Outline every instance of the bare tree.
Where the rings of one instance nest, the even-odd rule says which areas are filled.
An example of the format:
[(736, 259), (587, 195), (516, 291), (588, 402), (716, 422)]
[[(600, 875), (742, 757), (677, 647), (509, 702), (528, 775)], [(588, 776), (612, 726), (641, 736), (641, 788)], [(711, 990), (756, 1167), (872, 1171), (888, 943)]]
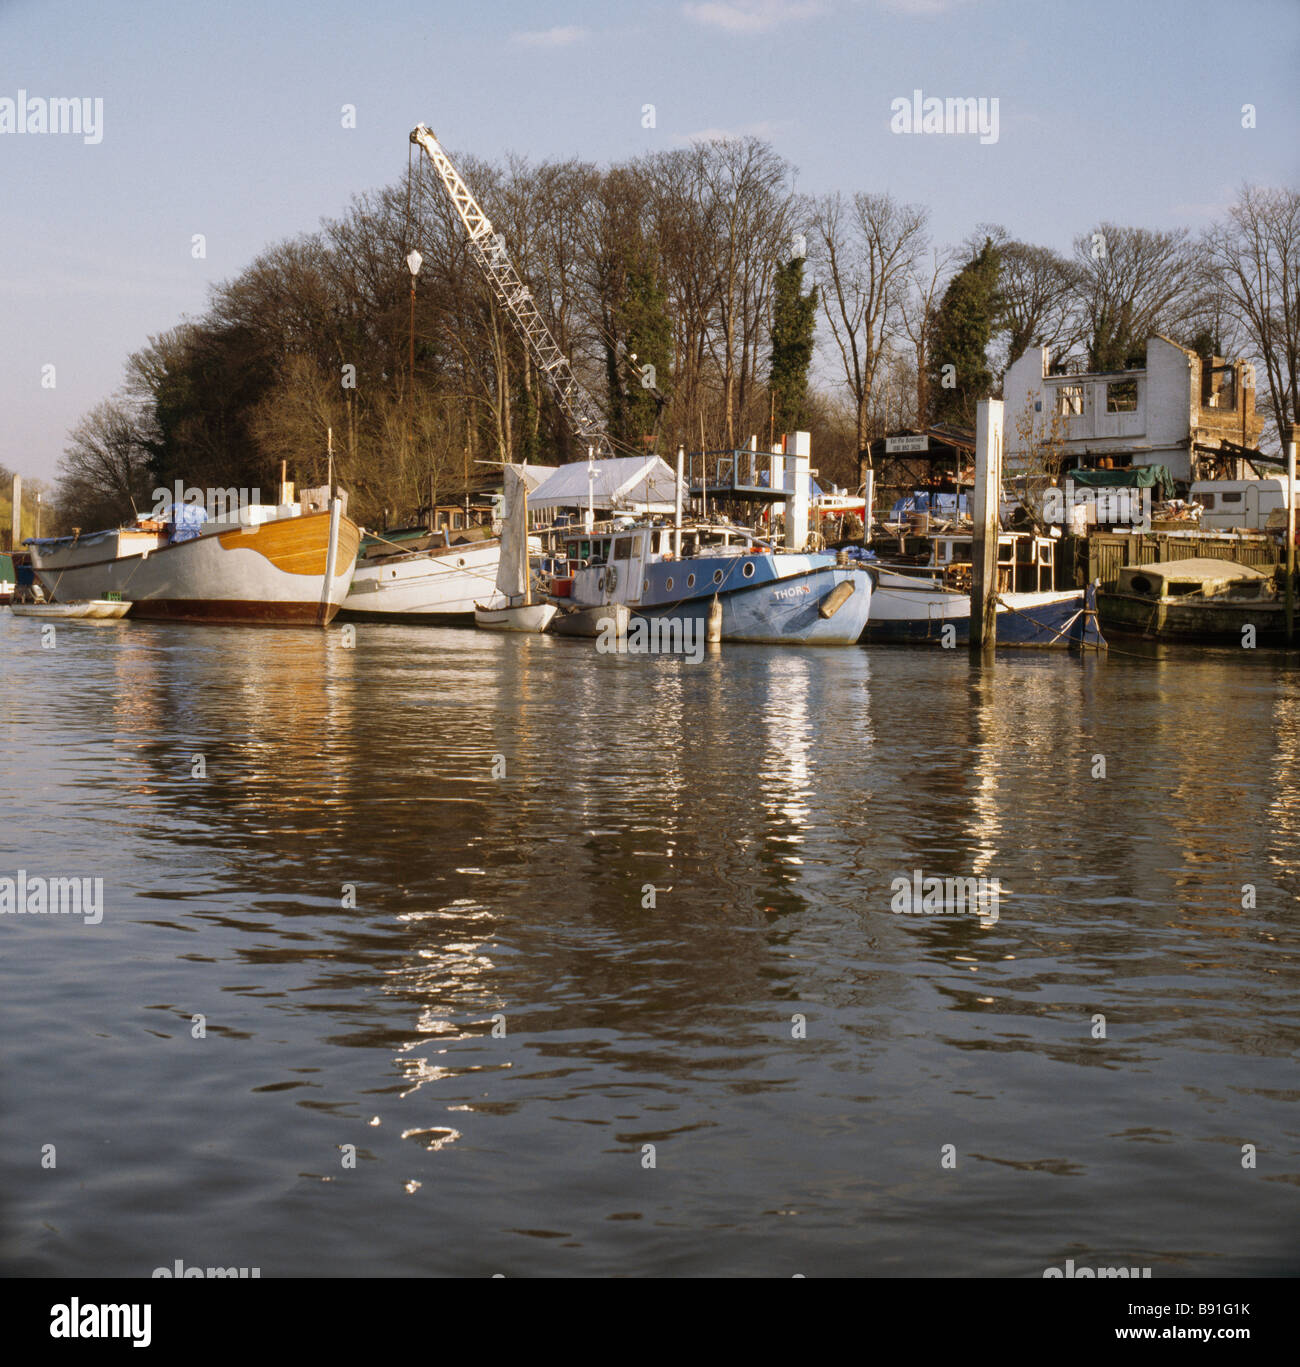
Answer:
[(1300, 415), (1300, 192), (1244, 185), (1226, 219), (1212, 228), (1204, 238), (1207, 265), (1217, 287), (1249, 339), (1252, 357), (1262, 366), (1268, 383), (1267, 400), (1261, 405), (1280, 433)]
[(1093, 231), (1074, 239), (1075, 262), (1080, 274), (1074, 297), (1086, 331), (1090, 368), (1098, 371), (1122, 370), (1130, 357), (1143, 351), (1147, 338), (1157, 334), (1181, 334), (1191, 313), (1197, 282), (1197, 263), (1187, 244), (1188, 230), (1160, 231), (1102, 223)]
[(788, 164), (766, 142), (751, 137), (711, 141), (694, 147), (694, 187), (714, 228), (710, 266), (716, 310), (716, 325), (709, 334), (709, 349), (721, 382), (723, 419), (727, 446), (736, 447), (737, 421), (758, 381), (759, 360), (766, 341), (774, 273), (790, 235), (791, 199)]
[(912, 346), (915, 375), (915, 412), (911, 420), (916, 425), (923, 424), (929, 411), (927, 368), (934, 320), (946, 286), (948, 274), (956, 255), (951, 248), (934, 248), (924, 266), (920, 260), (908, 271), (908, 290), (901, 296), (899, 308), (902, 329)]
[(1082, 341), (1082, 327), (1076, 305), (1084, 283), (1080, 267), (1051, 249), (1011, 239), (999, 245), (1000, 267), (999, 291), (1002, 305), (1000, 324), (1002, 359), (999, 369), (1002, 373), (1031, 347), (1048, 346), (1054, 355), (1067, 353)]
[(819, 201), (814, 219), (814, 258), (824, 311), (854, 405), (859, 450), (867, 449), (872, 427), (872, 399), (877, 373), (888, 342), (901, 326), (901, 309), (909, 277), (926, 246), (928, 211), (919, 206), (898, 204), (890, 195), (858, 193), (848, 202), (837, 192)]
[(71, 433), (59, 465), (59, 491), (57, 500), (60, 522), (71, 520), (82, 526), (113, 526), (149, 509), (153, 503), (148, 451), (142, 442), (138, 413), (126, 399), (119, 398), (103, 401), (84, 416)]

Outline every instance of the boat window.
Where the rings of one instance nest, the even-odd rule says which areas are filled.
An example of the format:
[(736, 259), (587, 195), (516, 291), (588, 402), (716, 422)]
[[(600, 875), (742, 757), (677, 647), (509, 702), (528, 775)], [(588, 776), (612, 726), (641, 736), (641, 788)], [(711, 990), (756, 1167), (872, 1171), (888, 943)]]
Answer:
[(1216, 495), (1213, 493), (1206, 493), (1202, 492), (1196, 496), (1201, 505), (1208, 510), (1213, 510), (1216, 505)]
[(754, 565), (752, 561), (745, 561), (742, 572), (744, 577), (749, 578), (753, 576), (754, 572)]
[(1138, 403), (1138, 386), (1135, 379), (1108, 383), (1106, 387), (1107, 397), (1107, 413), (1137, 412)]
[(1148, 594), (1154, 592), (1154, 586), (1151, 580), (1143, 575), (1136, 575), (1131, 578), (1130, 583), (1131, 588), (1137, 593)]
[(1243, 491), (1224, 491), (1221, 495), (1222, 500), (1225, 505), (1232, 504), (1241, 504), (1243, 501)]
[(626, 560), (632, 557), (633, 538), (629, 536), (616, 538), (614, 545), (613, 558), (617, 560)]
[(693, 588), (695, 584), (695, 576), (693, 573), (688, 575), (687, 582), (687, 588)]

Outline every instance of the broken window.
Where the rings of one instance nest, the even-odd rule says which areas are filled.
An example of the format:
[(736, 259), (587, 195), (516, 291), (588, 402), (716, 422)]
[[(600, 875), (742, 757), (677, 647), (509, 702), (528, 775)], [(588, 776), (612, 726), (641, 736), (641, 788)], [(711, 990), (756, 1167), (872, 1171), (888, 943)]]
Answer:
[(1138, 389), (1137, 380), (1126, 380), (1107, 384), (1107, 412), (1112, 414), (1133, 412), (1137, 411)]
[(1203, 361), (1202, 407), (1230, 411), (1236, 409), (1236, 368), (1234, 364), (1214, 365)]
[(1058, 387), (1057, 394), (1057, 413), (1062, 416), (1070, 417), (1082, 415), (1084, 401), (1082, 385), (1066, 385)]

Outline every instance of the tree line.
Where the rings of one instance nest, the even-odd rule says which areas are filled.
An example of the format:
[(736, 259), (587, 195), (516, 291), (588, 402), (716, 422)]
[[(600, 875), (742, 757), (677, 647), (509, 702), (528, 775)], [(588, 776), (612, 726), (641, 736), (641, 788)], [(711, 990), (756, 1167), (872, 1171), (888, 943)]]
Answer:
[[(601, 168), (588, 162), (456, 159), (560, 345), (603, 411), (617, 452), (731, 448), (807, 427), (823, 480), (856, 486), (858, 453), (882, 432), (941, 420), (971, 427), (977, 399), (998, 394), (1005, 369), (1030, 346), (1046, 345), (1095, 369), (1122, 369), (1156, 332), (1201, 352), (1252, 359), (1273, 441), (1300, 408), (1300, 192), (1245, 185), (1225, 215), (1199, 235), (1098, 222), (1078, 234), (1068, 255), (1017, 239), (1002, 225), (980, 224), (963, 244), (935, 245), (927, 209), (883, 193), (800, 195), (793, 167), (764, 140), (744, 138), (710, 141)], [(352, 492), (352, 513), (371, 526), (412, 517), (422, 506), (456, 497), (502, 459), (554, 463), (583, 457), (535, 366), (476, 268), (455, 210), (421, 157), (392, 186), (357, 196), (342, 217), (271, 247), (234, 278), (213, 288), (205, 313), (151, 339), (128, 359), (122, 388), (87, 414), (70, 435), (55, 497), (62, 527), (107, 525), (151, 505), (156, 486), (275, 488), (282, 459), (302, 485), (326, 481), (326, 431), (332, 432), (334, 477)], [(423, 257), (414, 290), (414, 369), (411, 362), (411, 248)]]

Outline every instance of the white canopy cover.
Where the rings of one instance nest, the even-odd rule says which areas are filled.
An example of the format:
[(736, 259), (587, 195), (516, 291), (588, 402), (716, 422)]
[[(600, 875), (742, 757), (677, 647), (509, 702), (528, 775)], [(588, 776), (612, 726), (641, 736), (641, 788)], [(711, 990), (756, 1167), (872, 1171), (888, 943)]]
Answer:
[(658, 456), (633, 457), (575, 462), (561, 466), (529, 497), (530, 509), (568, 507), (662, 513), (674, 511), (676, 478), (672, 469)]

